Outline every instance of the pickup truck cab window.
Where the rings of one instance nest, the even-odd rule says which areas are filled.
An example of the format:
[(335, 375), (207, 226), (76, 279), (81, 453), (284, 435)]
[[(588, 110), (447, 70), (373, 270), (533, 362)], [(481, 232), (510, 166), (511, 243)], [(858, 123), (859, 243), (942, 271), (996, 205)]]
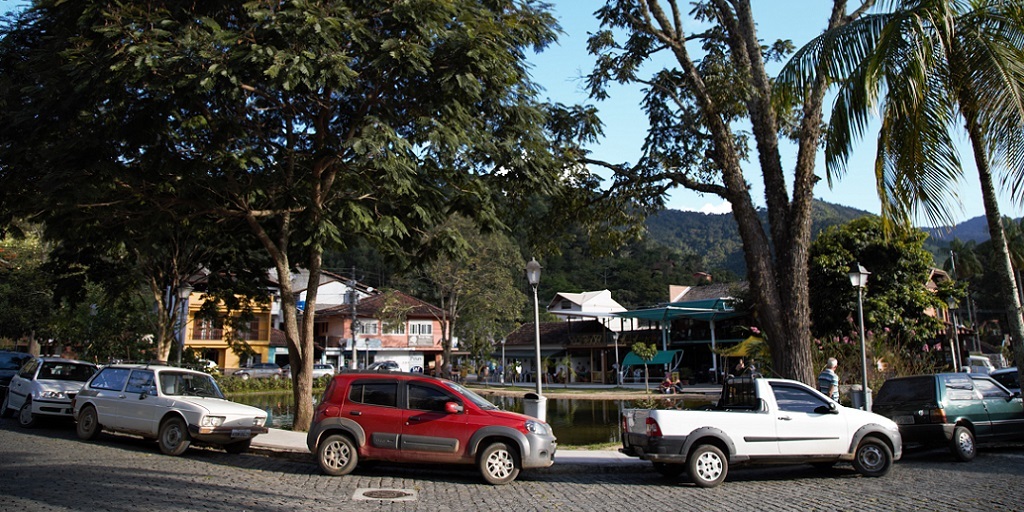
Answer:
[(772, 383), (771, 387), (780, 411), (814, 413), (820, 407), (829, 405), (824, 400), (806, 390), (800, 388), (782, 384)]

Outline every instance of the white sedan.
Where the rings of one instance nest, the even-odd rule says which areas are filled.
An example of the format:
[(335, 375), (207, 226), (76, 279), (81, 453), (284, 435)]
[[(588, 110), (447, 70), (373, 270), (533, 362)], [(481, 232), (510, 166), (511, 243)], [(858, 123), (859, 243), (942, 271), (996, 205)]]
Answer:
[(157, 440), (161, 451), (169, 455), (181, 455), (193, 444), (206, 444), (222, 447), (231, 454), (247, 451), (254, 436), (268, 432), (265, 426), (267, 413), (260, 409), (227, 400), (211, 376), (202, 372), (175, 367), (152, 365), (112, 365), (103, 368), (89, 381), (75, 399), (74, 408), (78, 436), (85, 440), (92, 440), (103, 430), (134, 434)]
[(35, 357), (26, 361), (12, 379), (7, 393), (0, 408), (0, 415), (5, 417), (16, 411), (19, 423), (23, 427), (33, 427), (40, 416), (72, 417), (72, 400), (75, 395), (96, 371), (98, 367), (88, 362), (57, 358)]

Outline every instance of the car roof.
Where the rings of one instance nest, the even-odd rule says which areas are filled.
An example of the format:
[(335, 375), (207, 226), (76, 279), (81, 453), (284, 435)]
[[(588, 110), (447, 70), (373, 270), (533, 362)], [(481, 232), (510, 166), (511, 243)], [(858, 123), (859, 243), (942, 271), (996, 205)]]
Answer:
[(176, 371), (180, 371), (204, 375), (208, 375), (206, 373), (199, 371), (181, 367), (167, 365), (153, 364), (126, 364), (123, 363), (107, 365), (103, 369), (110, 368), (133, 369), (168, 370)]
[(64, 362), (78, 364), (82, 364), (96, 366), (96, 364), (91, 362), (80, 360), (71, 359), (56, 357), (39, 357), (44, 362)]
[(988, 375), (994, 374), (1013, 373), (1017, 373), (1018, 371), (1017, 367), (1006, 367), (1008, 368), (1003, 368), (995, 370), (994, 370)]

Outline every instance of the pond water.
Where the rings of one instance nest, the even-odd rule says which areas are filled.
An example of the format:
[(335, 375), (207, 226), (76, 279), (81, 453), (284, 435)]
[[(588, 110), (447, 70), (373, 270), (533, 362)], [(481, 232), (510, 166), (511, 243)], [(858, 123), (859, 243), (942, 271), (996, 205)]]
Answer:
[[(586, 445), (619, 442), (621, 430), (620, 420), (622, 409), (630, 407), (632, 400), (621, 400), (558, 398), (547, 397), (547, 420), (552, 427), (560, 445)], [(227, 395), (230, 400), (258, 407), (268, 413), (268, 426), (272, 428), (290, 429), (292, 425), (294, 409), (291, 392), (267, 394), (241, 394)], [(492, 396), (486, 398), (502, 409), (522, 413), (523, 405), (521, 397)], [(701, 404), (688, 402), (684, 405), (690, 407)], [(317, 394), (314, 398), (314, 404), (321, 398)]]

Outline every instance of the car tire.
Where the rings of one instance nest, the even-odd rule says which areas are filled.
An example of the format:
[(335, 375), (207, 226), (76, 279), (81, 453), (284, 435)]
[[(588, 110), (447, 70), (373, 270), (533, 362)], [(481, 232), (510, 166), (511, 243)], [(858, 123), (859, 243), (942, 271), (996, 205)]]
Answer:
[(99, 423), (97, 413), (95, 408), (87, 405), (81, 408), (76, 426), (76, 431), (79, 438), (83, 440), (92, 440), (96, 438), (102, 429)]
[(327, 437), (317, 447), (317, 461), (322, 473), (333, 476), (341, 476), (349, 474), (356, 468), (359, 458), (357, 448), (351, 439), (345, 435), (335, 434)]
[(853, 461), (853, 465), (856, 471), (863, 476), (872, 477), (880, 477), (886, 475), (891, 469), (893, 462), (893, 456), (891, 451), (887, 444), (877, 438), (869, 437), (861, 441), (856, 450)]
[(241, 441), (227, 444), (223, 446), (226, 452), (230, 454), (241, 454), (247, 452), (250, 448), (252, 442), (251, 438), (247, 440)]
[(521, 464), (518, 453), (507, 444), (502, 442), (497, 442), (489, 445), (484, 449), (479, 458), (478, 466), (485, 481), (493, 485), (504, 485), (512, 482), (517, 478), (521, 470)]
[(191, 441), (185, 422), (179, 417), (172, 417), (163, 421), (160, 426), (158, 438), (158, 442), (161, 452), (167, 455), (178, 456), (185, 452), (190, 445)]
[(241, 380), (245, 381), (249, 380), (250, 376), (249, 374), (245, 373), (235, 375), (238, 376)]
[(656, 472), (666, 478), (675, 479), (684, 473), (687, 469), (686, 465), (682, 464), (674, 464), (658, 462), (654, 462), (653, 466)]
[(708, 444), (702, 444), (693, 449), (687, 460), (687, 468), (689, 476), (693, 483), (699, 487), (708, 488), (717, 486), (724, 481), (728, 473), (728, 460), (724, 454), (718, 447)]
[(26, 399), (22, 406), (18, 412), (18, 421), (20, 426), (24, 428), (31, 428), (37, 425), (37, 416), (32, 413), (32, 407), (31, 398), (26, 398)]
[(9, 408), (9, 393), (5, 393), (2, 405), (0, 405), (0, 418), (7, 418), (11, 416), (12, 412)]
[(950, 441), (950, 451), (957, 460), (963, 462), (968, 462), (974, 459), (977, 453), (976, 441), (972, 432), (966, 426), (956, 426)]

